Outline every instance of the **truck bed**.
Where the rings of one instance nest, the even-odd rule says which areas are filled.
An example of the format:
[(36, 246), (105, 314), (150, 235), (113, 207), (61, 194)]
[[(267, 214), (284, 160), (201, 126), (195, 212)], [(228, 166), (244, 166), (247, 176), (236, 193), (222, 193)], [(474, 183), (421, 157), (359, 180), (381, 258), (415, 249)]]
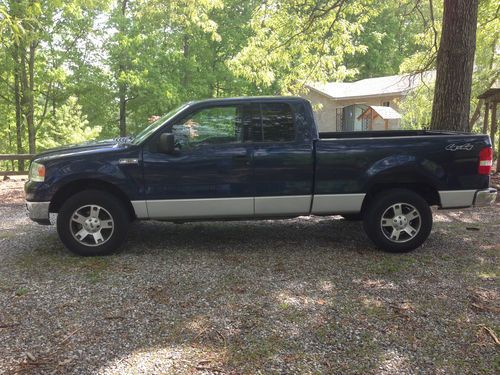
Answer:
[(315, 174), (314, 189), (315, 199), (319, 196), (331, 203), (321, 205), (325, 213), (334, 206), (348, 203), (352, 211), (358, 211), (365, 195), (392, 187), (411, 188), (417, 189), (427, 196), (429, 201), (444, 208), (448, 208), (472, 205), (476, 189), (485, 189), (489, 187), (489, 175), (478, 174), (479, 156), (481, 149), (492, 146), (488, 135), (466, 133), (420, 130), (402, 131), (340, 132), (320, 133), (320, 139), (315, 142)]

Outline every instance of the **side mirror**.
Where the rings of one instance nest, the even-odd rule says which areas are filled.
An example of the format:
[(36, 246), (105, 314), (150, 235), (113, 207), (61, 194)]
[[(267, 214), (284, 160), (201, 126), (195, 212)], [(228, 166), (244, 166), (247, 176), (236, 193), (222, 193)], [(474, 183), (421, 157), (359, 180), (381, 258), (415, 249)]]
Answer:
[(159, 151), (163, 153), (170, 154), (174, 152), (175, 150), (175, 139), (174, 134), (170, 133), (163, 133), (160, 135), (159, 146)]

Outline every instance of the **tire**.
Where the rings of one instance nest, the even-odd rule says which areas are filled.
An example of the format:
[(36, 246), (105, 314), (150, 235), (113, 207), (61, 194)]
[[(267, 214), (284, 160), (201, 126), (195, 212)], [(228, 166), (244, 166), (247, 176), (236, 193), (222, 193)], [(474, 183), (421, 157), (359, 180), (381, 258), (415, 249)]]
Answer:
[(341, 216), (344, 220), (349, 221), (353, 221), (353, 222), (357, 221), (361, 221), (363, 220), (363, 216), (360, 214), (342, 214)]
[(66, 200), (60, 209), (57, 218), (57, 231), (60, 238), (65, 247), (72, 252), (84, 256), (94, 256), (107, 255), (116, 251), (125, 239), (130, 221), (128, 211), (122, 202), (110, 193), (98, 190), (86, 190), (72, 196)]
[(386, 251), (391, 252), (400, 253), (412, 251), (422, 245), (428, 237), (431, 231), (433, 221), (431, 209), (426, 201), (419, 195), (411, 190), (401, 189), (391, 189), (375, 196), (367, 208), (363, 221), (365, 231), (369, 238), (374, 242), (376, 246)]

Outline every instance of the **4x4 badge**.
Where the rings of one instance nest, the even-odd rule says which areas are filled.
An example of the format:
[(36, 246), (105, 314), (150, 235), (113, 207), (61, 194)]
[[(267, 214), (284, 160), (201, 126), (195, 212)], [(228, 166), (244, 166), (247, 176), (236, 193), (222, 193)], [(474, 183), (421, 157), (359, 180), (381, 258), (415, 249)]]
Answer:
[(473, 149), (474, 147), (472, 144), (468, 143), (466, 144), (460, 145), (452, 144), (448, 145), (445, 149), (449, 151), (454, 151), (465, 150), (469, 151)]

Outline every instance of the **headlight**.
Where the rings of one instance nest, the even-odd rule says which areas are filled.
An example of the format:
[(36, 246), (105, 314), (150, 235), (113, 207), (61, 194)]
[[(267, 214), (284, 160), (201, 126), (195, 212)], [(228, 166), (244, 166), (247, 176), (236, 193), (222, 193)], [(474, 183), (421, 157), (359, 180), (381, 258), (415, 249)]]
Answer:
[(45, 178), (45, 166), (41, 164), (36, 162), (32, 162), (31, 165), (30, 169), (29, 178), (31, 181), (39, 182), (43, 182)]

